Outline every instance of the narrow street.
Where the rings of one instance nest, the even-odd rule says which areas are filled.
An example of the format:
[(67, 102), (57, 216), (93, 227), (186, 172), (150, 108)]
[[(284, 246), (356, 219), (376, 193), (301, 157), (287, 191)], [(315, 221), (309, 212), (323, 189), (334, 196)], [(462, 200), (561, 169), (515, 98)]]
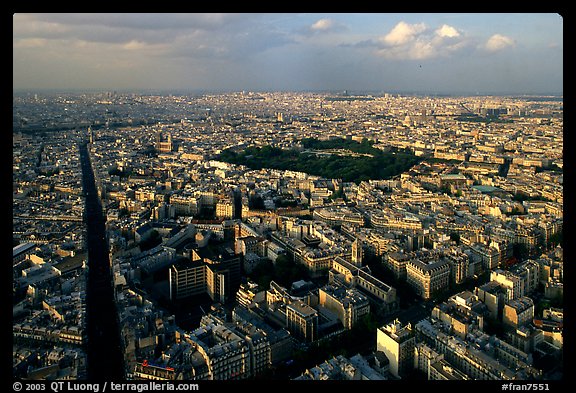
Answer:
[(119, 328), (113, 290), (112, 277), (105, 233), (105, 225), (102, 213), (102, 208), (99, 202), (87, 147), (85, 143), (80, 146), (80, 155), (83, 177), (83, 191), (86, 198), (85, 218), (87, 226), (87, 240), (89, 273), (87, 291), (87, 303), (88, 345), (87, 349), (88, 361), (88, 379), (95, 380), (117, 381), (124, 378), (123, 352), (121, 346)]

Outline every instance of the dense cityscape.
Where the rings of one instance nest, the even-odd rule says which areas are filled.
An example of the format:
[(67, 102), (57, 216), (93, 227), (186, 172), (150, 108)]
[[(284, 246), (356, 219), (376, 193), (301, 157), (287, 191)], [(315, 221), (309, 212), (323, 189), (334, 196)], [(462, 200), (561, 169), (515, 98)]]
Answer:
[(13, 92), (13, 233), (13, 378), (21, 380), (75, 380), (96, 379), (168, 381), (239, 380), (456, 380), (551, 381), (563, 379), (563, 97), (538, 95), (494, 96), (428, 95), (351, 91), (311, 92), (262, 92), (135, 93), (110, 91), (79, 93)]

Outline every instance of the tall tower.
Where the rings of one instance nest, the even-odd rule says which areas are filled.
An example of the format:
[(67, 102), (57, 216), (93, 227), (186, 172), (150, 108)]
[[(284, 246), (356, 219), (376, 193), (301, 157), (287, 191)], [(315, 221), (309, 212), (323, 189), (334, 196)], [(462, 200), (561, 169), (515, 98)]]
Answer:
[(361, 240), (357, 238), (356, 238), (354, 242), (352, 244), (352, 257), (351, 262), (356, 266), (360, 267), (362, 266), (363, 254), (363, 244)]

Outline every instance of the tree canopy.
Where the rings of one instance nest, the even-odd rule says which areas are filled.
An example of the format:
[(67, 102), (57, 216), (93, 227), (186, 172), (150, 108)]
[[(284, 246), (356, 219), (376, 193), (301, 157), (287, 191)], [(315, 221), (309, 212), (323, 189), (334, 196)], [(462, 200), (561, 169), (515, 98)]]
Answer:
[(309, 273), (307, 268), (302, 264), (294, 262), (291, 258), (285, 255), (279, 255), (275, 263), (268, 261), (260, 263), (259, 265), (255, 267), (251, 274), (249, 274), (250, 278), (263, 288), (268, 288), (271, 280), (273, 280), (279, 284), (288, 288), (292, 285), (293, 282), (303, 279), (309, 279)]
[(258, 147), (250, 147), (239, 153), (229, 149), (223, 151), (218, 158), (223, 161), (246, 166), (253, 169), (260, 169), (265, 168), (297, 171), (334, 179), (341, 179), (345, 182), (354, 182), (359, 183), (366, 180), (389, 179), (407, 170), (421, 160), (409, 151), (392, 149), (389, 153), (373, 147), (373, 142), (365, 139), (360, 143), (355, 141), (340, 139), (322, 141), (312, 138), (305, 138), (301, 141), (305, 149), (311, 149), (317, 151), (338, 149), (351, 152), (351, 155), (326, 154), (318, 155), (308, 150), (302, 151), (295, 149), (282, 149), (270, 146)]

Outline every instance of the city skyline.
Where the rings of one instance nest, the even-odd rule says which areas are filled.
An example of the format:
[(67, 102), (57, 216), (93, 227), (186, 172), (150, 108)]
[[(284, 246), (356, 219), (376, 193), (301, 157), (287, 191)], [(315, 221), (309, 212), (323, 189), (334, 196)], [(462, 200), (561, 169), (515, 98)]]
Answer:
[(280, 13), (264, 14), (17, 14), (13, 15), (13, 90), (124, 90), (303, 91), (328, 91), (333, 90), (436, 93), (441, 94), (563, 94), (563, 20), (560, 14), (438, 14)]

